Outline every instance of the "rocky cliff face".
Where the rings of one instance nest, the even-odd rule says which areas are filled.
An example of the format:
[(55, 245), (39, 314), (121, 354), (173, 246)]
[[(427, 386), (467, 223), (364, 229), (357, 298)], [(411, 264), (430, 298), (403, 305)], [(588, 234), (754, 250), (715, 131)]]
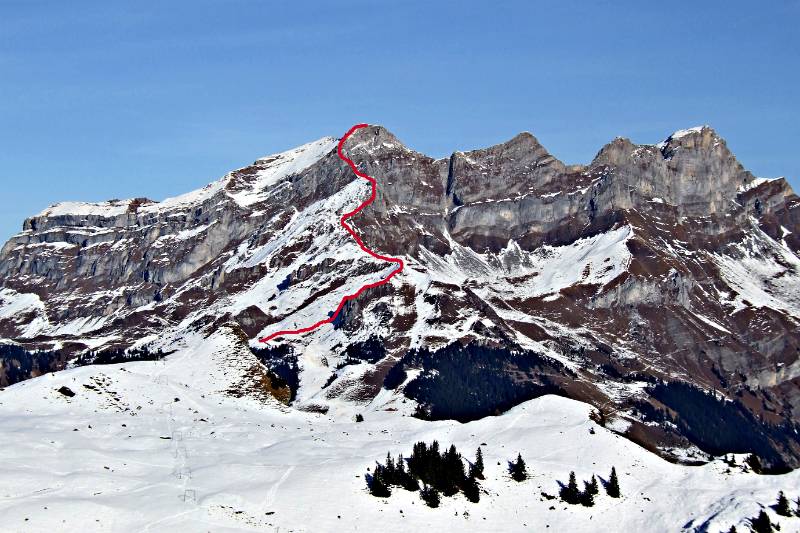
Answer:
[[(350, 303), (337, 324), (303, 336), (280, 339), (259, 354), (273, 372), (296, 372), (295, 406), (323, 410), (341, 401), (382, 403), (386, 394), (408, 394), (427, 412), (447, 416), (436, 390), (473, 382), (473, 370), (458, 365), (457, 353), (499, 377), (491, 392), (476, 390), (481, 405), (501, 406), (537, 391), (557, 392), (594, 403), (610, 417), (617, 417), (628, 436), (669, 456), (696, 445), (713, 452), (723, 445), (698, 432), (690, 408), (658, 392), (657, 383), (682, 381), (728, 398), (767, 443), (751, 450), (732, 437), (724, 443), (732, 451), (756, 451), (769, 463), (797, 466), (800, 450), (795, 431), (800, 418), (800, 260), (800, 203), (784, 179), (758, 180), (738, 163), (724, 141), (708, 126), (677, 132), (658, 145), (636, 145), (624, 138), (611, 141), (587, 166), (566, 166), (555, 158), (531, 135), (524, 132), (504, 144), (436, 160), (407, 148), (384, 127), (372, 126), (350, 137), (344, 151), (379, 183), (377, 200), (353, 221), (371, 248), (407, 259), (404, 275)], [(29, 219), (0, 252), (0, 336), (26, 349), (53, 352), (50, 367), (37, 358), (29, 374), (55, 369), (81, 353), (142, 346), (165, 351), (188, 331), (236, 324), (256, 348), (258, 336), (317, 322), (347, 294), (392, 268), (363, 254), (338, 225), (338, 216), (368, 194), (368, 183), (355, 177), (336, 155), (336, 139), (327, 138), (253, 163), (194, 193), (161, 202), (139, 199), (92, 204), (60, 203)]]

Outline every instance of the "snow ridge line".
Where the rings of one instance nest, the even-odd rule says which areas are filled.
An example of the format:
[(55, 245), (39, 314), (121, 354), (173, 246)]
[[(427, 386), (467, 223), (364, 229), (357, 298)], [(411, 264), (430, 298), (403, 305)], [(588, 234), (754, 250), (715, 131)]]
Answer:
[(335, 311), (327, 319), (321, 320), (310, 326), (292, 330), (281, 330), (259, 339), (259, 342), (266, 343), (273, 339), (282, 336), (302, 334), (316, 329), (325, 324), (334, 322), (347, 302), (356, 298), (367, 290), (387, 284), (392, 278), (403, 270), (404, 264), (402, 259), (382, 255), (375, 252), (366, 246), (361, 238), (346, 221), (357, 214), (376, 199), (377, 187), (376, 179), (358, 170), (354, 162), (343, 153), (343, 146), (347, 139), (359, 129), (368, 127), (368, 124), (356, 124), (339, 140), (337, 151), (338, 157), (346, 163), (356, 175), (369, 181), (371, 185), (371, 193), (369, 197), (353, 210), (344, 214), (340, 219), (340, 223), (353, 238), (363, 251), (376, 259), (397, 264), (398, 266), (384, 278), (378, 281), (366, 284), (359, 288), (356, 292), (343, 297)]

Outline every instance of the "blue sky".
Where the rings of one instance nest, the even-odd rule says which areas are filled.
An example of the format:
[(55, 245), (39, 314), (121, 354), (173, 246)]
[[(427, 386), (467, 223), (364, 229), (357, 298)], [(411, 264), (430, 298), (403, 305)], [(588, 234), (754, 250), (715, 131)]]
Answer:
[(0, 0), (0, 241), (16, 232), (24, 219), (54, 202), (147, 196), (156, 200), (197, 188), (258, 157), (328, 135), (340, 135), (355, 122), (382, 123), (413, 148), (437, 156), (500, 142), (523, 130), (532, 131), (553, 154), (568, 163), (588, 162), (602, 145), (620, 134), (642, 143), (658, 142), (675, 129), (708, 123), (717, 129), (745, 166), (761, 176), (786, 175), (797, 189), (800, 166), (797, 147), (800, 136), (800, 1), (740, 2), (509, 1), (305, 2), (210, 1), (204, 0), (156, 2)]

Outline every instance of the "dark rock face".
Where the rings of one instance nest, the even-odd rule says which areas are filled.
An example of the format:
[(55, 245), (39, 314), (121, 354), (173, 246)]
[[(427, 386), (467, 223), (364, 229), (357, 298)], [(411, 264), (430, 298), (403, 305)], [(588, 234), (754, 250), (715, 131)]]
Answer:
[[(344, 147), (350, 158), (379, 182), (377, 200), (352, 221), (372, 249), (406, 258), (407, 268), (391, 285), (372, 290), (349, 304), (334, 327), (282, 341), (261, 355), (298, 405), (322, 409), (329, 399), (371, 401), (387, 383), (439, 413), (489, 413), (546, 389), (613, 409), (630, 423), (629, 436), (655, 450), (700, 443), (690, 426), (692, 403), (647, 393), (659, 383), (684, 382), (734, 400), (758, 436), (762, 458), (772, 464), (800, 465), (800, 447), (794, 429), (800, 421), (800, 201), (784, 179), (760, 180), (744, 169), (714, 130), (706, 126), (677, 132), (658, 145), (637, 145), (621, 137), (604, 146), (588, 166), (567, 166), (556, 159), (527, 132), (502, 144), (437, 160), (409, 149), (382, 126), (360, 129)], [(91, 204), (59, 204), (28, 220), (0, 252), (0, 337), (15, 340), (20, 351), (52, 351), (52, 365), (38, 358), (29, 371), (5, 370), (5, 383), (63, 367), (64, 362), (94, 350), (123, 350), (138, 341), (165, 353), (182, 332), (234, 321), (253, 340), (268, 332), (314, 323), (362, 284), (377, 280), (388, 266), (365, 257), (338, 225), (338, 217), (368, 194), (368, 184), (354, 177), (336, 154), (336, 140), (325, 139), (259, 160), (192, 194), (158, 203), (140, 199)], [(485, 368), (509, 394), (478, 395), (473, 409), (464, 396), (445, 408), (440, 392), (454, 383), (478, 383), (473, 372), (456, 373), (458, 356), (475, 358), (479, 351)], [(559, 363), (520, 368), (503, 349)], [(655, 429), (641, 414), (661, 411), (675, 422)], [(425, 372), (444, 370), (454, 375), (402, 380), (413, 369)], [(446, 352), (446, 362), (416, 356)], [(367, 349), (372, 339), (382, 339), (381, 349)]]

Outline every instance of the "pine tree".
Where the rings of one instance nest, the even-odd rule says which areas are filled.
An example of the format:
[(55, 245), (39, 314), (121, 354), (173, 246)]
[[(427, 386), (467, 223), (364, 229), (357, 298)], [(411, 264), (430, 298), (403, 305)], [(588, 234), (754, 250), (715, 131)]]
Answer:
[(511, 478), (518, 482), (524, 481), (527, 477), (527, 472), (526, 465), (519, 452), (516, 461), (511, 464)]
[(396, 464), (396, 471), (397, 483), (403, 488), (410, 491), (415, 491), (419, 490), (419, 485), (416, 479), (412, 476), (410, 472), (406, 470), (405, 461), (402, 454), (400, 454)]
[(780, 491), (778, 497), (777, 502), (775, 508), (776, 513), (782, 516), (789, 517), (793, 515), (792, 511), (789, 505), (789, 501), (786, 497), (783, 491)]
[(580, 493), (579, 498), (580, 503), (584, 506), (589, 507), (594, 506), (594, 494), (592, 486), (590, 482), (584, 482), (585, 487), (583, 492)]
[(484, 466), (482, 450), (479, 446), (476, 453), (476, 458), (474, 463), (471, 467), (470, 471), (470, 475), (474, 476), (475, 478), (483, 480), (484, 479)]
[(442, 475), (440, 481), (440, 489), (445, 496), (452, 496), (458, 492), (458, 488), (464, 483), (465, 477), (463, 462), (454, 445), (452, 445), (444, 454), (441, 460)]
[(420, 492), (421, 499), (430, 507), (435, 508), (439, 506), (440, 502), (439, 492), (433, 487), (426, 485), (424, 485)]
[(569, 504), (575, 504), (579, 503), (581, 494), (578, 488), (574, 471), (570, 472), (568, 484), (560, 489), (560, 496), (563, 501)]
[(750, 520), (751, 524), (752, 531), (755, 533), (770, 533), (774, 531), (772, 524), (766, 512), (762, 509), (757, 517)]
[(376, 497), (387, 497), (391, 496), (391, 492), (383, 477), (383, 467), (379, 465), (375, 469), (369, 486), (371, 494)]
[(387, 457), (385, 467), (382, 472), (383, 480), (387, 485), (391, 485), (398, 484), (397, 481), (396, 470), (394, 461), (390, 453), (387, 453)]
[(606, 491), (609, 496), (615, 498), (619, 498), (621, 495), (620, 489), (616, 472), (613, 466), (611, 472), (608, 482), (606, 486)]
[(797, 506), (795, 512), (796, 516), (800, 517), (800, 496), (796, 501)]
[(727, 533), (737, 533), (737, 529), (736, 529), (735, 525), (732, 525), (730, 529), (729, 529)]
[(599, 490), (598, 483), (596, 478), (593, 474), (590, 481), (590, 482), (586, 483), (586, 488), (593, 496), (598, 494)]
[(480, 495), (479, 486), (474, 476), (470, 474), (465, 480), (462, 487), (463, 493), (467, 500), (474, 503), (478, 503), (480, 499)]

